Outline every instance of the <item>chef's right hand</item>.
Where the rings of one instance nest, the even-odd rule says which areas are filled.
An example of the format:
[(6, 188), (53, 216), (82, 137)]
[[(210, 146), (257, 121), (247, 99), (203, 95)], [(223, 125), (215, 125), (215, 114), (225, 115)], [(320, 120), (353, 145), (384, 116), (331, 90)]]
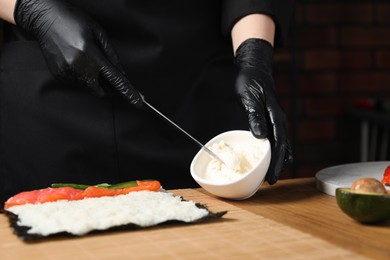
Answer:
[(70, 5), (66, 1), (56, 0), (17, 0), (15, 5), (14, 16), (16, 25), (21, 28), (35, 39), (39, 44), (50, 70), (55, 77), (61, 80), (70, 80), (75, 81), (91, 90), (96, 94), (100, 96), (105, 96), (108, 88), (112, 88), (128, 98), (133, 105), (142, 106), (142, 99), (138, 92), (130, 83), (123, 73), (119, 60), (103, 29), (94, 21), (80, 10)]

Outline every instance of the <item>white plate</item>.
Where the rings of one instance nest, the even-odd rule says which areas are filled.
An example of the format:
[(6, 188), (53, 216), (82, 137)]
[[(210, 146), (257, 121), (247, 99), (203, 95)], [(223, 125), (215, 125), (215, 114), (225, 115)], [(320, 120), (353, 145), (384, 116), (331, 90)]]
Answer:
[[(369, 177), (375, 178), (381, 181), (383, 177), (384, 171), (386, 167), (390, 165), (390, 161), (381, 161), (379, 162), (364, 162), (347, 164), (335, 166), (323, 169), (317, 172), (315, 176), (317, 189), (325, 193), (330, 195), (335, 196), (335, 190), (340, 187), (351, 187), (353, 182), (357, 180), (357, 179)], [(390, 190), (390, 186), (386, 186), (386, 190)]]

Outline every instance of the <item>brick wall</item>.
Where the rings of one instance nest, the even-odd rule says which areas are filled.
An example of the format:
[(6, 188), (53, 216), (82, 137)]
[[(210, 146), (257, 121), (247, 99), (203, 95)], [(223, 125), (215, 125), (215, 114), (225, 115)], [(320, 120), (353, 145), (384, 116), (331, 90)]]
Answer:
[(287, 67), (276, 61), (275, 70), (276, 84), (282, 103), (290, 118), (290, 126), (295, 158), (294, 166), (285, 171), (283, 177), (296, 177), (313, 176), (319, 169), (334, 165), (359, 161), (360, 137), (360, 125), (358, 121), (350, 116), (347, 111), (352, 105), (353, 100), (360, 98), (382, 99), (390, 96), (390, 1), (361, 0), (349, 1), (331, 1), (297, 0), (294, 22), (289, 40), (288, 45), (275, 56), (276, 60), (287, 53), (292, 53), (293, 61), (292, 67)]

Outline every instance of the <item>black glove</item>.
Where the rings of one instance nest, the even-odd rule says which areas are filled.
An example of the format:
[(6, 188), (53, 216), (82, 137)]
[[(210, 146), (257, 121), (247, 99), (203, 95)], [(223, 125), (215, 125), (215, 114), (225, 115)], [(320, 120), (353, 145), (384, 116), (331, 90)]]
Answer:
[(278, 179), (281, 172), (285, 166), (293, 161), (292, 153), (288, 137), (287, 122), (287, 118), (276, 97), (272, 72), (273, 60), (273, 47), (269, 42), (259, 39), (252, 38), (245, 41), (238, 47), (236, 54), (235, 61), (238, 71), (236, 83), (236, 91), (247, 114), (249, 122), (249, 127), (253, 135), (257, 138), (268, 138), (271, 144), (272, 153), (270, 166), (265, 179), (270, 184), (274, 184)]
[(39, 44), (50, 70), (54, 76), (61, 80), (69, 80), (78, 82), (80, 85), (88, 87), (93, 92), (101, 97), (107, 94), (107, 90), (112, 89), (118, 91), (127, 97), (131, 103), (137, 106), (141, 106), (142, 101), (138, 92), (125, 77), (118, 58), (105, 33), (99, 25), (81, 11), (70, 5), (65, 1), (57, 0), (18, 0), (15, 5), (14, 16), (17, 26), (33, 37)]

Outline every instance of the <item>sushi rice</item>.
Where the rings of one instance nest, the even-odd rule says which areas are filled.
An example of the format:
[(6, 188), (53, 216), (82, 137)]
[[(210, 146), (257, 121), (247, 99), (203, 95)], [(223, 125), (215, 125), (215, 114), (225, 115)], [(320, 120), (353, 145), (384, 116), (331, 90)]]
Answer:
[(148, 227), (169, 221), (180, 221), (188, 223), (197, 221), (208, 216), (210, 213), (206, 208), (198, 206), (195, 202), (183, 200), (180, 196), (176, 196), (168, 192), (162, 192), (141, 191), (137, 192), (132, 192), (128, 194), (111, 197), (91, 198), (75, 201), (60, 200), (60, 201), (37, 204), (28, 204), (10, 207), (6, 210), (17, 216), (17, 226), (28, 227), (27, 234), (30, 235), (47, 236), (64, 232), (74, 235), (80, 236), (95, 230), (106, 230), (115, 227), (133, 224), (140, 227)]

